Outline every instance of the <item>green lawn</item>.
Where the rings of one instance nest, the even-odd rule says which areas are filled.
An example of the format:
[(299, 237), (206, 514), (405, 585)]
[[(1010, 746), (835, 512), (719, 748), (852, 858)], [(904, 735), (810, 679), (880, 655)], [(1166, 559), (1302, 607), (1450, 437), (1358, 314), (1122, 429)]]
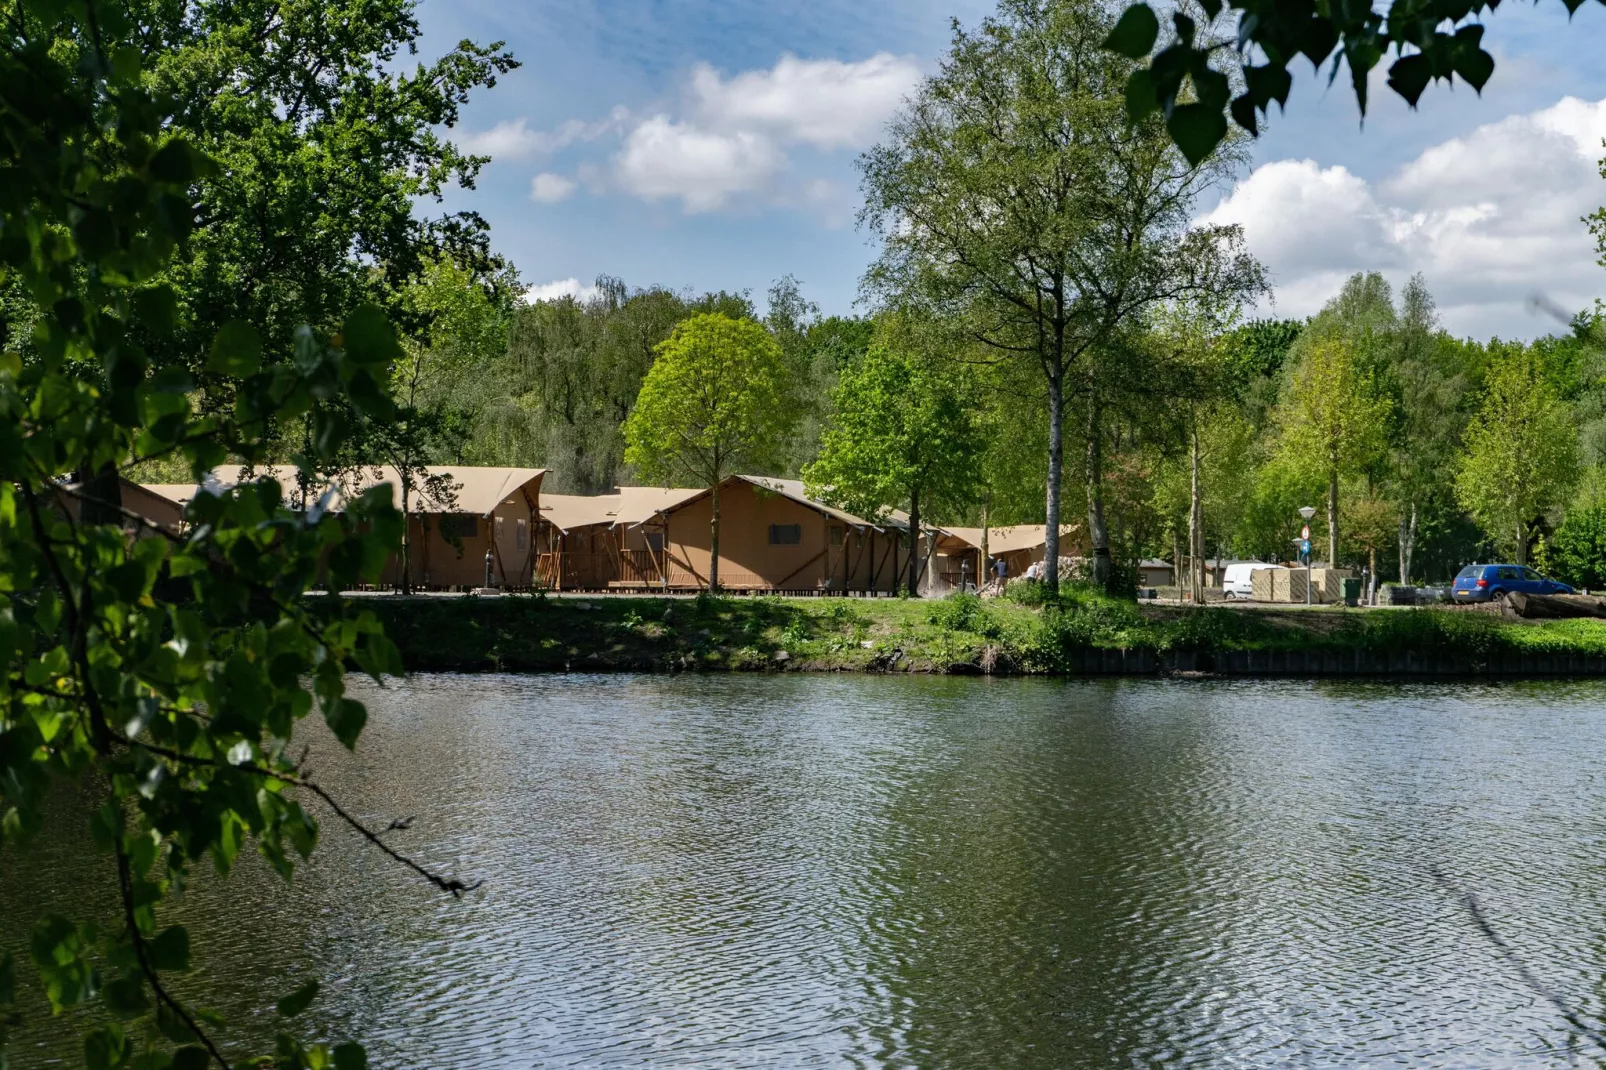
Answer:
[(365, 598), (397, 642), (409, 667), (418, 670), (749, 670), (782, 669), (1050, 673), (1063, 670), (1077, 648), (1180, 650), (1394, 650), (1482, 657), (1512, 652), (1606, 655), (1606, 620), (1516, 622), (1483, 613), (1444, 609), (1259, 611), (1236, 608), (1153, 607), (1072, 590), (1054, 607), (969, 597), (938, 600), (749, 597), (709, 598), (503, 596), (498, 598)]

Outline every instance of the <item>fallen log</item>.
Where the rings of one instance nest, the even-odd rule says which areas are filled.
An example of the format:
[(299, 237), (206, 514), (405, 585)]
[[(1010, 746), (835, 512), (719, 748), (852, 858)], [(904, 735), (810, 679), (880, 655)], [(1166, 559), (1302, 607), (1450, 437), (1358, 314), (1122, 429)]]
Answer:
[(1606, 599), (1583, 595), (1545, 595), (1510, 592), (1503, 596), (1503, 611), (1506, 616), (1524, 619), (1562, 619), (1589, 618), (1606, 619)]

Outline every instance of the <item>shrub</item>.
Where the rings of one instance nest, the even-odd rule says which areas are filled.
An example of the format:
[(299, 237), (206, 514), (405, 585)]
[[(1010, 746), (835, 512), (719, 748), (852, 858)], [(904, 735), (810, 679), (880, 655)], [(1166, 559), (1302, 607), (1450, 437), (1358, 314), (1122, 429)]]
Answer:
[(1565, 520), (1555, 533), (1551, 554), (1558, 576), (1574, 586), (1596, 589), (1606, 587), (1606, 502), (1569, 510)]

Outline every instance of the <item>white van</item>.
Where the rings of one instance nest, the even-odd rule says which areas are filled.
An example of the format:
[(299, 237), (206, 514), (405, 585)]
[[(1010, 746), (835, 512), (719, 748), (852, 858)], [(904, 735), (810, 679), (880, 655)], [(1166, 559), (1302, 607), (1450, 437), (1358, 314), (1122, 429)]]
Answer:
[(1282, 567), (1259, 562), (1234, 562), (1226, 566), (1223, 578), (1223, 592), (1226, 599), (1240, 599), (1247, 600), (1253, 598), (1252, 574), (1255, 570)]

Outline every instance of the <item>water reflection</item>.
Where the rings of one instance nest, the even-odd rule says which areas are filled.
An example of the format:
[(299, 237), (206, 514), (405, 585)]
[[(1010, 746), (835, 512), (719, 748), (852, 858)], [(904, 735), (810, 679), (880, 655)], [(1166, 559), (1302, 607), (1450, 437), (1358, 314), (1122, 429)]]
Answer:
[[(463, 903), (439, 897), (328, 823), (320, 859), (285, 890), (261, 865), (246, 865), (226, 884), (200, 879), (178, 910), (211, 968), (183, 985), (236, 1020), (236, 1046), (272, 1033), (271, 999), (314, 971), (333, 982), (309, 1018), (326, 1035), (362, 1035), (380, 1066), (835, 1065), (882, 1066), (1521, 1066), (1570, 1063), (1566, 1027), (1479, 938), (1431, 868), (1476, 891), (1495, 924), (1546, 983), (1588, 1012), (1599, 1012), (1606, 934), (1600, 829), (1603, 685), (1407, 686), (1364, 684), (1003, 681), (837, 677), (438, 677), (370, 695), (374, 718), (358, 758), (320, 739), (316, 773), (374, 821), (418, 814), (405, 846), (431, 865), (487, 882)], [(63, 798), (54, 835), (29, 854), (0, 856), (0, 939), (14, 944), (24, 906), (62, 895), (107, 908), (106, 861), (59, 847), (79, 812)], [(33, 1017), (15, 1057), (21, 1067), (77, 1061), (72, 1025)]]

